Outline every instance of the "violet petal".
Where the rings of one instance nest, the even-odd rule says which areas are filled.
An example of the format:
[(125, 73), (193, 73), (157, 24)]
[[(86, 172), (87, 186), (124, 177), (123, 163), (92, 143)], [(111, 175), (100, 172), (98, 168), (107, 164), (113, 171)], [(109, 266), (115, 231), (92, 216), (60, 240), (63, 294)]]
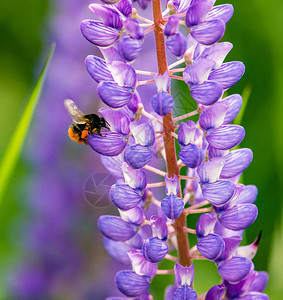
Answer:
[(251, 292), (242, 297), (238, 298), (240, 300), (269, 300), (269, 296), (265, 294), (257, 292)]
[(102, 59), (93, 55), (88, 55), (85, 61), (87, 70), (93, 79), (99, 83), (101, 81), (114, 81), (113, 77), (112, 77), (111, 73), (107, 67), (106, 62)]
[(168, 252), (168, 246), (161, 240), (156, 237), (153, 237), (148, 239), (143, 243), (142, 250), (143, 254), (146, 260), (151, 261), (149, 262), (155, 263), (160, 261), (165, 257)]
[(123, 21), (120, 14), (114, 9), (110, 7), (107, 6), (94, 3), (93, 3), (89, 5), (90, 10), (94, 12), (94, 13), (98, 18), (104, 25), (109, 26), (116, 29), (121, 30), (123, 26)]
[(205, 152), (199, 147), (197, 145), (193, 144), (189, 144), (182, 147), (179, 153), (179, 157), (185, 165), (189, 167), (190, 168), (195, 168), (199, 166), (202, 162), (205, 156)]
[(233, 207), (232, 208), (225, 211), (219, 215), (219, 222), (225, 227), (232, 230), (240, 230), (244, 229), (248, 227), (255, 221), (257, 217), (258, 211), (257, 207), (253, 204), (248, 203), (246, 204), (238, 204)]
[(135, 89), (137, 82), (137, 76), (134, 68), (129, 65), (129, 64), (119, 61), (114, 61), (112, 62), (107, 64), (108, 68), (110, 71), (115, 81), (118, 85), (126, 88)]
[(189, 285), (185, 285), (175, 290), (173, 297), (173, 300), (185, 300), (183, 299), (190, 300), (196, 300), (197, 298), (197, 293), (191, 288), (187, 286)]
[(121, 271), (116, 274), (115, 279), (116, 284), (119, 291), (129, 297), (136, 297), (140, 295), (148, 289), (150, 284), (150, 277), (146, 276), (142, 276), (137, 274), (133, 271), (126, 270), (128, 271)]
[(165, 26), (164, 35), (167, 36), (171, 36), (175, 34), (178, 31), (180, 18), (178, 16), (172, 15), (170, 17), (169, 15), (168, 21)]
[(111, 131), (120, 133), (127, 136), (130, 132), (130, 120), (123, 112), (110, 109), (106, 108), (102, 108), (98, 110), (99, 112), (107, 122), (110, 126)]
[(238, 114), (241, 108), (242, 104), (242, 99), (241, 95), (238, 94), (234, 94), (227, 97), (220, 101), (228, 101), (229, 103), (229, 108), (225, 116), (224, 122), (223, 123), (224, 125), (227, 124), (231, 123), (236, 117)]
[(143, 30), (140, 26), (138, 21), (134, 19), (130, 18), (128, 18), (124, 23), (124, 25), (126, 32), (130, 37), (131, 38), (135, 40), (141, 40), (144, 38), (144, 34)]
[(207, 133), (206, 138), (209, 144), (213, 147), (220, 150), (227, 150), (232, 148), (238, 145), (243, 139), (245, 135), (245, 131), (243, 127), (238, 125), (224, 125), (217, 128), (211, 130)]
[(115, 184), (113, 185), (112, 185), (109, 191), (111, 201), (120, 209), (124, 210), (128, 210), (133, 208), (139, 204), (142, 199), (140, 193), (136, 190), (125, 184)]
[(225, 285), (223, 284), (219, 285), (216, 285), (211, 288), (207, 293), (205, 299), (206, 300), (217, 300), (222, 299), (225, 291)]
[(184, 208), (184, 203), (182, 199), (172, 194), (162, 200), (161, 204), (161, 208), (164, 214), (169, 218), (173, 220), (178, 218), (181, 214)]
[(165, 178), (165, 190), (167, 195), (174, 194), (172, 195), (177, 195), (179, 192), (179, 180), (178, 178), (174, 173), (173, 177), (168, 177), (166, 173)]
[(176, 56), (179, 57), (183, 56), (185, 52), (187, 49), (187, 40), (185, 36), (181, 33), (178, 32), (173, 35), (168, 37), (167, 41), (166, 42), (166, 46), (171, 53)]
[(247, 258), (241, 257), (234, 257), (229, 260), (226, 261), (218, 267), (218, 271), (222, 278), (227, 281), (230, 282), (237, 282), (241, 280), (242, 280), (249, 275), (249, 274), (253, 269), (253, 264), (251, 260)]
[(226, 113), (229, 108), (229, 103), (225, 101), (220, 101), (222, 102), (217, 102), (212, 105), (206, 109), (202, 112), (199, 118), (199, 124), (202, 129), (206, 131), (212, 128), (215, 128), (221, 126), (224, 120)]
[(144, 123), (137, 125), (137, 126), (132, 123), (131, 122), (130, 127), (131, 131), (134, 137), (136, 143), (141, 145), (144, 146), (151, 146), (154, 144), (155, 140), (155, 135), (153, 127), (149, 124), (148, 123)]
[(256, 276), (253, 280), (250, 286), (249, 290), (252, 291), (259, 292), (263, 292), (265, 290), (269, 277), (268, 273), (263, 271), (259, 272), (256, 272)]
[(163, 116), (167, 115), (172, 109), (174, 105), (174, 98), (169, 94), (164, 92), (160, 92), (160, 93), (154, 95), (151, 99), (151, 106), (154, 112), (156, 112), (158, 115)]
[(208, 59), (214, 61), (214, 65), (213, 67), (214, 69), (218, 69), (222, 64), (225, 58), (232, 48), (233, 46), (231, 43), (227, 42), (221, 42), (223, 43), (218, 43), (211, 46), (212, 47), (205, 48), (203, 52), (201, 53), (200, 58), (205, 59), (203, 58)]
[(185, 20), (187, 28), (188, 27), (189, 28), (196, 25), (203, 23), (206, 19), (206, 17), (208, 13), (211, 9), (213, 5), (214, 4), (210, 1), (195, 1), (189, 8), (187, 11)]
[(217, 180), (216, 182), (203, 184), (203, 186), (202, 193), (205, 199), (215, 206), (221, 206), (228, 202), (231, 198), (233, 195), (235, 191), (235, 185), (232, 181), (228, 180)]
[(200, 253), (205, 257), (210, 260), (214, 261), (215, 260), (223, 253), (225, 245), (224, 241), (219, 235), (212, 233), (211, 233), (206, 236), (201, 238), (200, 238), (197, 244), (197, 248)]
[(198, 220), (196, 226), (196, 232), (197, 238), (200, 238), (206, 236), (211, 233), (212, 233), (214, 226), (217, 220), (217, 216), (216, 213), (212, 212), (210, 213), (206, 213), (201, 215)]
[[(143, 223), (145, 218), (143, 209), (139, 206), (135, 206), (135, 207), (130, 209), (126, 211), (120, 210), (119, 211), (121, 217), (125, 222), (130, 223), (134, 225), (139, 226)], [(134, 238), (138, 236), (138, 234), (134, 236)], [(127, 241), (128, 243), (131, 241)], [(139, 232), (140, 234), (140, 231)]]
[(193, 142), (194, 140), (196, 130), (196, 126), (194, 122), (189, 120), (187, 123), (182, 122), (179, 126), (178, 131), (178, 142), (181, 146), (188, 145), (188, 144)]
[(98, 84), (97, 91), (99, 96), (105, 104), (113, 108), (120, 108), (128, 103), (131, 99), (133, 94), (131, 89), (119, 86), (117, 83), (108, 81), (103, 81)]
[(124, 242), (119, 241), (115, 241), (104, 237), (103, 242), (104, 242), (104, 246), (109, 255), (115, 259), (117, 261), (125, 264), (129, 264), (131, 263), (127, 253), (132, 247)]
[(131, 167), (125, 162), (121, 164), (121, 168), (123, 172), (125, 180), (125, 183), (129, 185), (130, 187), (135, 188), (139, 190), (144, 190), (147, 184), (147, 178), (145, 172), (142, 170), (138, 170)]
[(207, 16), (207, 20), (213, 20), (220, 19), (226, 24), (231, 18), (233, 14), (234, 10), (233, 6), (230, 4), (223, 4), (225, 5), (221, 5), (213, 7)]
[(166, 240), (168, 235), (168, 228), (165, 219), (161, 217), (155, 216), (154, 215), (150, 217), (150, 220), (152, 232), (153, 237), (156, 237), (160, 239), (161, 240)]
[(125, 161), (132, 167), (135, 169), (139, 169), (146, 165), (151, 159), (152, 157), (152, 152), (148, 146), (143, 146), (139, 144), (134, 144), (127, 148), (126, 149), (124, 153), (125, 157)]
[(209, 76), (208, 79), (219, 83), (222, 87), (225, 90), (229, 88), (239, 81), (243, 75), (245, 71), (245, 67), (243, 63), (239, 61), (234, 61), (232, 62), (224, 63), (220, 68), (212, 71)]
[(131, 62), (132, 61), (138, 58), (144, 48), (143, 41), (141, 40), (137, 40), (133, 39), (130, 37), (124, 37), (120, 39), (118, 45), (121, 56), (126, 59), (126, 60)]
[(85, 20), (83, 21), (82, 21), (80, 26), (81, 30), (82, 33), (87, 40), (92, 43), (99, 47), (108, 47), (114, 44), (118, 39), (120, 34), (118, 30), (108, 26), (104, 25), (103, 23), (92, 20)]
[(191, 89), (191, 96), (199, 103), (205, 105), (210, 105), (214, 103), (221, 98), (223, 93), (223, 89), (221, 85), (216, 82), (211, 81), (207, 81), (199, 85), (193, 86)]
[(134, 226), (126, 222), (119, 217), (115, 216), (112, 216), (104, 215), (99, 217), (98, 221), (97, 221), (99, 229), (102, 233), (105, 236), (110, 239), (117, 241), (126, 241), (128, 240), (136, 234), (136, 231)]
[(205, 162), (204, 162), (197, 168), (197, 172), (200, 179), (200, 183), (209, 183), (214, 182), (219, 179), (220, 175), (221, 172), (225, 162), (225, 158), (221, 157), (214, 157)]
[(133, 7), (132, 1), (130, 0), (120, 0), (117, 4), (116, 6), (119, 11), (125, 16), (127, 17), (127, 18), (131, 16)]
[(236, 176), (244, 171), (250, 164), (253, 158), (253, 154), (251, 150), (247, 148), (241, 148), (243, 149), (232, 150), (229, 154), (225, 156), (225, 163), (221, 173), (221, 178), (231, 178)]
[(244, 187), (244, 188), (240, 194), (237, 200), (238, 205), (239, 204), (250, 203), (254, 203), (256, 200), (258, 194), (258, 190), (256, 186), (254, 185), (248, 185)]
[(185, 267), (181, 265), (178, 263), (176, 263), (174, 267), (174, 271), (177, 284), (180, 286), (186, 285), (191, 286), (193, 282), (194, 278), (194, 266), (192, 263), (188, 268), (187, 266)]
[(207, 80), (212, 68), (213, 68), (214, 64), (213, 60), (203, 58), (205, 59), (200, 59), (198, 60), (194, 63), (186, 67), (183, 73), (183, 76), (184, 80), (187, 84), (191, 86), (199, 84), (201, 84)]
[(217, 20), (207, 21), (201, 24), (194, 26), (191, 30), (191, 34), (194, 39), (201, 44), (205, 45), (207, 46), (212, 45), (217, 42), (223, 37), (225, 30), (225, 24), (222, 20), (218, 19)]
[(131, 261), (133, 271), (134, 271), (139, 275), (144, 275), (148, 276), (152, 278), (155, 276), (157, 269), (157, 265), (156, 263), (152, 263), (146, 260), (144, 257), (141, 249), (133, 249), (128, 251), (128, 255)]
[(125, 136), (119, 133), (111, 132), (103, 132), (103, 136), (100, 136), (97, 134), (88, 135), (88, 143), (91, 148), (100, 154), (107, 156), (116, 156), (120, 154), (124, 149), (125, 148), (127, 143), (126, 138)]

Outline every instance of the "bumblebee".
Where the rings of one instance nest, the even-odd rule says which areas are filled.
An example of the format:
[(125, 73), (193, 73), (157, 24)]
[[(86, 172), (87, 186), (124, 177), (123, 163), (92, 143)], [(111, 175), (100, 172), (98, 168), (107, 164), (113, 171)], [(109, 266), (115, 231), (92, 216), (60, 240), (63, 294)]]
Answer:
[(95, 114), (85, 114), (81, 112), (72, 100), (67, 99), (64, 103), (67, 110), (73, 121), (73, 122), (69, 127), (68, 133), (70, 138), (80, 144), (83, 143), (88, 144), (88, 134), (92, 134), (97, 133), (102, 137), (101, 130), (102, 128), (109, 129), (109, 124), (104, 118), (99, 116)]

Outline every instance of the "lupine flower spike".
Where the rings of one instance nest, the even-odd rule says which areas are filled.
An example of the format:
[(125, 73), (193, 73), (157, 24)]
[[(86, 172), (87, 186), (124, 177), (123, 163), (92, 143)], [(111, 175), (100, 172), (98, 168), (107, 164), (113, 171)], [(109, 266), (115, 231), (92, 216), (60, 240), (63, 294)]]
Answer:
[[(215, 0), (170, 0), (162, 13), (160, 0), (137, 1), (142, 10), (152, 4), (153, 20), (141, 16), (130, 0), (106, 1), (102, 4), (92, 4), (88, 6), (94, 14), (94, 19), (81, 21), (81, 30), (84, 37), (101, 50), (101, 57), (90, 55), (86, 58), (86, 69), (98, 84), (97, 93), (106, 107), (98, 110), (108, 126), (101, 126), (101, 131), (88, 130), (84, 137), (91, 148), (101, 155), (101, 160), (105, 167), (118, 181), (110, 188), (110, 199), (117, 208), (120, 216), (99, 216), (98, 226), (104, 237), (105, 248), (109, 254), (120, 261), (131, 265), (131, 270), (122, 270), (115, 275), (117, 289), (127, 297), (138, 299), (152, 299), (148, 290), (153, 277), (174, 273), (176, 279), (165, 291), (165, 299), (197, 299), (197, 294), (193, 287), (194, 273), (193, 260), (206, 259), (214, 262), (222, 279), (217, 286), (209, 287), (202, 299), (269, 299), (263, 292), (269, 277), (265, 272), (255, 272), (252, 260), (257, 251), (259, 239), (250, 245), (240, 246), (244, 230), (256, 220), (258, 212), (255, 203), (258, 189), (252, 185), (245, 186), (239, 183), (240, 176), (252, 161), (253, 155), (250, 149), (232, 149), (240, 144), (246, 134), (243, 126), (231, 124), (241, 109), (242, 99), (239, 94), (229, 94), (229, 88), (239, 81), (245, 70), (244, 64), (238, 61), (224, 62), (227, 55), (232, 49), (232, 43), (221, 40), (228, 22), (233, 14), (233, 6), (229, 4), (214, 6)], [(185, 81), (198, 109), (173, 119), (172, 112), (175, 102), (171, 94), (172, 83), (174, 79)], [(158, 69), (158, 74), (152, 71), (135, 69), (134, 61), (143, 60), (143, 44), (149, 33), (154, 34)], [(155, 82), (156, 92), (142, 99), (139, 94), (143, 86)], [(166, 258), (175, 263), (174, 270), (160, 270), (157, 263)], [(191, 214), (201, 214), (194, 228), (187, 228), (187, 217)], [(197, 245), (189, 245), (188, 233), (197, 235)], [(166, 166), (163, 170), (152, 166), (163, 157)], [(168, 64), (166, 57), (166, 49), (177, 58)], [(159, 195), (154, 188), (164, 186), (166, 196)], [(157, 174), (161, 179), (156, 182), (152, 182), (151, 173)], [(179, 170), (187, 167), (187, 176), (181, 176)], [(188, 119), (194, 115), (200, 115), (197, 122)], [(180, 152), (176, 153), (175, 138), (180, 146)], [(184, 190), (180, 189), (182, 180), (186, 181)], [(141, 80), (139, 75), (148, 76), (149, 80)], [(185, 35), (181, 27), (187, 27), (187, 35)], [(170, 254), (176, 248), (178, 256)], [(182, 76), (173, 75), (181, 72)]]

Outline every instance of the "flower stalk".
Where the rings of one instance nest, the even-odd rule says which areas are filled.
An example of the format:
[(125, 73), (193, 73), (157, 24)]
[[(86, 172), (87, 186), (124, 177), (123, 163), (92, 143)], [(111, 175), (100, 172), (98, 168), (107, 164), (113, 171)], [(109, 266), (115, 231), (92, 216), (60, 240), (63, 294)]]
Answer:
[[(161, 0), (154, 0), (152, 3), (153, 15), (155, 27), (154, 29), (156, 48), (157, 59), (159, 74), (163, 74), (168, 70), (166, 54), (165, 47), (165, 43), (164, 32), (160, 25), (164, 23), (161, 8)], [(172, 112), (163, 117), (163, 129), (165, 134), (164, 138), (164, 142), (166, 155), (167, 173), (169, 177), (173, 177), (175, 175), (179, 178), (179, 168), (177, 162), (175, 143), (174, 136), (171, 134), (175, 131), (173, 118), (172, 116)], [(189, 243), (187, 235), (183, 228), (187, 226), (186, 214), (183, 212), (174, 222), (174, 227), (175, 227), (178, 246), (178, 255), (179, 263), (184, 266), (191, 266), (191, 258), (189, 254)], [(179, 191), (179, 198), (181, 195), (181, 191)]]

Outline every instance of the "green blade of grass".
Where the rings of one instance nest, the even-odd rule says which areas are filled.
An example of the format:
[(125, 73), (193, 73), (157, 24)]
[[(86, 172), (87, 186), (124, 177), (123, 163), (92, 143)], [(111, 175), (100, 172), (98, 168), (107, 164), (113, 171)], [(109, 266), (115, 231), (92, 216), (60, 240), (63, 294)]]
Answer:
[(252, 90), (252, 86), (247, 84), (243, 91), (242, 96), (243, 102), (242, 107), (239, 113), (235, 119), (233, 123), (234, 124), (240, 125), (241, 124), (245, 113), (249, 98), (251, 94)]
[(31, 93), (24, 111), (10, 140), (0, 162), (0, 204), (1, 204), (4, 193), (12, 174), (19, 157), (26, 136), (34, 113), (37, 104), (41, 93), (46, 76), (48, 68), (50, 62), (55, 48), (55, 44), (52, 44), (42, 70), (38, 79)]

